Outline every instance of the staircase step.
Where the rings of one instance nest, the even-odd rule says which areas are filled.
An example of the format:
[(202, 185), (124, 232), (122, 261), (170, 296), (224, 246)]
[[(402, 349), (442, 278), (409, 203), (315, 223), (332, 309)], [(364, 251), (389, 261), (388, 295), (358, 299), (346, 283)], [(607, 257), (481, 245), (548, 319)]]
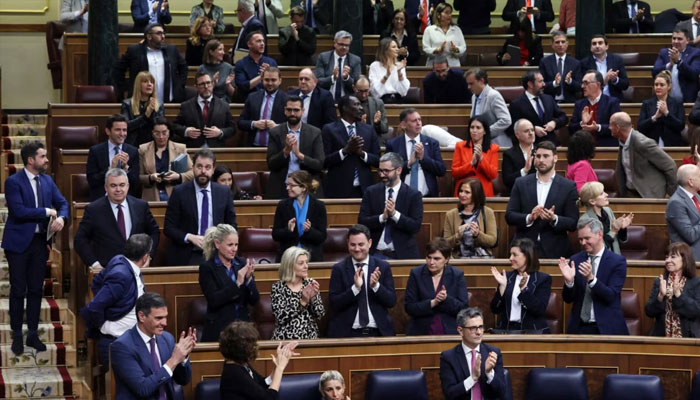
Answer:
[[(38, 327), (38, 333), (41, 340), (45, 343), (67, 343), (72, 344), (73, 330), (73, 325), (56, 323), (40, 323)], [(10, 344), (13, 338), (12, 331), (9, 324), (0, 324), (0, 344)], [(26, 324), (23, 324), (23, 334), (26, 338), (27, 332), (27, 328)]]
[(18, 356), (13, 353), (10, 344), (0, 346), (0, 368), (21, 368), (51, 366), (67, 366), (71, 367), (76, 365), (76, 350), (71, 346), (66, 346), (63, 344), (47, 344), (47, 351), (39, 352), (30, 347), (25, 346), (24, 353)]
[(8, 124), (29, 124), (46, 125), (48, 117), (46, 114), (39, 115), (31, 114), (6, 114)]
[[(72, 322), (73, 317), (68, 309), (67, 300), (65, 299), (61, 299), (43, 298), (42, 301), (40, 313), (40, 321), (45, 322), (63, 322), (68, 323)], [(0, 298), (0, 323), (10, 323), (9, 312), (9, 299), (4, 298)]]
[[(46, 278), (44, 281), (44, 292), (43, 296), (49, 297), (53, 297), (57, 290), (59, 285), (54, 280), (50, 278)], [(9, 280), (0, 280), (0, 298), (8, 298), (10, 294), (10, 284)]]
[(1, 379), (0, 386), (4, 391), (4, 398), (40, 398), (53, 397), (74, 396), (73, 383), (68, 368), (62, 366), (56, 367), (52, 366), (50, 367), (24, 368), (2, 368), (0, 378)]

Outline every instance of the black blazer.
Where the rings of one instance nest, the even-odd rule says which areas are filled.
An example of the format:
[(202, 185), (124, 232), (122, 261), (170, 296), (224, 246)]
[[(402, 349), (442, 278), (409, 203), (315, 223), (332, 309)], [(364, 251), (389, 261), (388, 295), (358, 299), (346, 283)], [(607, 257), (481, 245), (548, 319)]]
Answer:
[[(534, 272), (529, 275), (526, 289), (519, 294), (518, 298), (521, 303), (521, 318), (520, 322), (523, 330), (534, 330), (547, 329), (544, 333), (549, 333), (548, 326), (545, 318), (545, 314), (551, 291), (551, 276), (545, 273), (539, 272)], [(497, 329), (509, 329), (512, 295), (516, 280), (517, 271), (512, 270), (506, 273), (507, 283), (503, 296), (497, 288), (491, 302), (490, 307), (492, 312), (498, 315)]]
[[(229, 107), (229, 104), (224, 100), (215, 96), (211, 96), (209, 105), (208, 120), (204, 122), (201, 108), (198, 103), (199, 95), (181, 103), (179, 114), (173, 124), (174, 139), (178, 142), (183, 143), (189, 148), (198, 148), (206, 145), (209, 147), (224, 147), (226, 139), (235, 133), (235, 129), (234, 120)], [(201, 134), (196, 140), (185, 136), (186, 127), (192, 127), (200, 129), (214, 126), (222, 130), (224, 134), (218, 138), (206, 138)]]
[[(448, 400), (454, 400), (471, 399), (471, 391), (467, 392), (464, 385), (464, 380), (470, 376), (469, 369), (465, 353), (461, 343), (454, 347), (441, 353), (440, 358), (440, 380), (444, 398)], [(481, 374), (479, 380), (483, 398), (487, 400), (505, 399), (506, 390), (502, 356), (500, 351), (497, 347), (488, 345), (482, 342), (479, 347), (479, 353), (481, 356)], [(495, 373), (492, 381), (488, 384), (485, 369), (485, 364), (487, 356), (491, 352), (497, 352), (497, 362), (494, 368)]]
[[(521, 177), (521, 170), (525, 165), (526, 160), (525, 159), (519, 145), (516, 141), (513, 146), (507, 149), (503, 152), (502, 169), (501, 173), (503, 182), (510, 192), (517, 178)], [(534, 161), (528, 173), (532, 174), (536, 172), (535, 164)]]
[[(618, 83), (609, 82), (609, 92), (611, 97), (614, 97), (623, 102), (623, 91), (629, 88), (629, 80), (623, 60), (619, 55), (608, 52), (606, 61), (608, 70), (618, 70)], [(597, 66), (593, 54), (579, 61), (580, 63), (580, 69), (582, 74), (589, 70), (597, 70)]]
[(221, 400), (229, 399), (238, 400), (274, 400), (278, 399), (278, 390), (270, 389), (266, 383), (264, 378), (251, 367), (252, 378), (247, 369), (240, 365), (229, 363), (225, 363), (221, 375), (219, 389)]
[(393, 227), (391, 232), (397, 259), (416, 259), (421, 257), (417, 246), (416, 237), (421, 227), (423, 216), (423, 203), (421, 193), (402, 182), (398, 192), (395, 196), (395, 209), (401, 213), (398, 223), (389, 218), (384, 225), (379, 222), (379, 216), (383, 213), (385, 205), (385, 186), (381, 182), (367, 188), (363, 196), (358, 217), (358, 223), (365, 225), (370, 229), (372, 241), (372, 252), (376, 251), (380, 239), (387, 223)]
[[(357, 296), (353, 293), (351, 288), (354, 284), (355, 267), (352, 257), (348, 257), (333, 266), (329, 286), (329, 306), (334, 311), (329, 322), (328, 337), (347, 337), (351, 336), (352, 325), (358, 312)], [(367, 289), (369, 307), (382, 336), (394, 336), (395, 333), (391, 317), (388, 310), (396, 304), (396, 297), (391, 269), (388, 263), (370, 256), (368, 270), (368, 282), (370, 274), (378, 267), (380, 271), (379, 288), (376, 292), (369, 287)]]
[[(253, 122), (259, 120), (263, 106), (264, 96), (268, 93), (264, 90), (258, 90), (249, 94), (246, 100), (238, 122), (238, 127), (241, 131), (248, 132), (247, 142), (248, 146), (252, 146), (254, 142), (256, 134), (258, 130), (251, 126)], [(270, 119), (279, 124), (286, 122), (286, 118), (284, 111), (287, 95), (284, 91), (278, 89), (275, 96), (270, 113)]]
[[(515, 122), (522, 118), (529, 120), (535, 126), (543, 126), (551, 121), (555, 121), (556, 125), (555, 129), (559, 129), (567, 124), (568, 118), (558, 105), (552, 96), (545, 94), (540, 95), (540, 100), (543, 106), (544, 118), (541, 120), (533, 105), (535, 104), (528, 97), (526, 93), (523, 93), (510, 103), (509, 109), (511, 117), (511, 121)], [(558, 143), (555, 131), (553, 131), (543, 137), (536, 137), (535, 142), (538, 143), (546, 140), (554, 143)], [(514, 137), (513, 123), (507, 130), (508, 134)]]
[[(165, 217), (164, 233), (172, 241), (168, 255), (168, 265), (180, 265), (184, 262), (188, 262), (192, 254), (195, 250), (195, 246), (184, 240), (187, 233), (198, 234), (199, 230), (197, 205), (194, 180), (175, 186), (168, 201)], [(213, 225), (224, 223), (237, 227), (232, 194), (230, 188), (211, 182), (212, 210)]]
[(348, 141), (348, 134), (343, 121), (339, 121), (323, 126), (322, 133), (325, 157), (324, 166), (327, 170), (326, 179), (323, 185), (325, 196), (329, 198), (348, 198), (357, 197), (352, 185), (355, 168), (359, 174), (360, 187), (363, 192), (372, 182), (371, 167), (378, 167), (380, 150), (377, 136), (372, 126), (357, 122), (355, 132), (364, 139), (363, 150), (368, 154), (366, 163), (356, 154), (347, 155), (342, 161), (339, 152), (344, 148)]
[(307, 219), (311, 222), (311, 228), (300, 237), (295, 229), (294, 233), (288, 229), (288, 224), (289, 220), (296, 217), (293, 203), (296, 199), (290, 198), (284, 199), (279, 202), (276, 209), (272, 234), (273, 239), (279, 243), (279, 252), (277, 256), (276, 262), (280, 262), (283, 252), (290, 247), (294, 247), (299, 243), (312, 254), (310, 261), (323, 261), (323, 250), (322, 246), (326, 239), (327, 216), (325, 205), (322, 201), (317, 199), (312, 195), (308, 195), (307, 200), (309, 204), (307, 215)]
[[(408, 66), (413, 66), (417, 63), (421, 56), (421, 52), (418, 43), (417, 37), (415, 33), (408, 30), (408, 24), (404, 30), (404, 35), (402, 41), (403, 42), (399, 44), (399, 48), (403, 47), (407, 47), (408, 53), (408, 57), (399, 56), (398, 60), (400, 61), (406, 57)], [(386, 37), (392, 37), (393, 32), (390, 23), (389, 27), (385, 30), (381, 32), (380, 36), (380, 40)]]
[(459, 311), (469, 307), (467, 285), (462, 270), (445, 264), (442, 279), (442, 286), (446, 287), (447, 295), (446, 299), (434, 308), (430, 307), (430, 301), (436, 296), (431, 274), (426, 264), (412, 269), (407, 283), (404, 300), (404, 307), (407, 314), (411, 316), (411, 320), (407, 329), (406, 335), (425, 335), (429, 334), (432, 321), (436, 314), (440, 317), (445, 334), (457, 334), (456, 316)]
[[(94, 201), (105, 195), (105, 191), (104, 187), (105, 181), (105, 174), (110, 167), (109, 158), (110, 147), (108, 141), (93, 145), (89, 150), (86, 166), (86, 175), (90, 191), (90, 201)], [(121, 151), (127, 153), (129, 157), (127, 175), (129, 183), (129, 194), (140, 199), (140, 183), (139, 174), (140, 170), (139, 161), (138, 149), (131, 145), (124, 143), (121, 147)]]
[(278, 45), (280, 53), (283, 55), (282, 65), (299, 66), (313, 65), (312, 57), (316, 50), (316, 34), (313, 29), (306, 25), (298, 30), (298, 41), (292, 37), (291, 28), (287, 26), (279, 29), (279, 41)]
[(142, 102), (139, 106), (139, 115), (134, 115), (132, 108), (132, 100), (130, 98), (123, 100), (121, 108), (121, 113), (127, 120), (127, 137), (125, 142), (137, 148), (142, 144), (153, 140), (152, 130), (154, 125), (155, 118), (164, 116), (164, 105), (160, 105), (159, 109), (152, 112), (150, 117), (146, 117), (145, 113), (147, 102)]
[[(148, 71), (147, 46), (143, 43), (129, 46), (126, 52), (120, 59), (115, 61), (112, 71), (112, 77), (117, 95), (118, 100), (120, 100), (124, 91), (128, 93), (127, 97), (131, 97), (133, 88), (134, 79), (139, 72), (144, 71)], [(167, 102), (182, 102), (186, 98), (185, 91), (185, 85), (187, 78), (187, 65), (185, 60), (174, 45), (166, 45), (161, 48), (165, 64), (164, 95)], [(125, 81), (125, 74), (128, 70), (129, 76), (129, 80)], [(172, 88), (173, 98), (169, 98), (172, 80)]]
[[(269, 131), (267, 151), (267, 163), (270, 174), (266, 186), (265, 197), (268, 199), (278, 199), (287, 197), (285, 182), (288, 172), (290, 158), (285, 156), (283, 150), (285, 146), (286, 136), (288, 132), (288, 128), (286, 123), (282, 123)], [(300, 169), (308, 171), (320, 184), (321, 179), (320, 176), (322, 171), (325, 155), (323, 151), (323, 143), (320, 130), (312, 125), (302, 123), (301, 127), (299, 143), (299, 150), (304, 155), (304, 159), (300, 164)], [(315, 193), (322, 198), (322, 190), (318, 189)]]
[[(540, 36), (533, 37), (533, 39), (528, 49), (529, 53), (527, 61), (529, 66), (538, 66), (540, 61), (543, 56), (543, 50)], [(497, 54), (497, 61), (499, 65), (503, 65), (502, 57), (507, 51), (509, 45), (515, 46), (519, 46), (519, 39), (512, 36), (506, 39), (501, 49)]]
[[(569, 103), (575, 102), (577, 94), (581, 91), (581, 77), (582, 73), (580, 69), (580, 62), (572, 56), (567, 54), (564, 60), (564, 72), (561, 76), (562, 79), (560, 83), (564, 88), (564, 98), (562, 102)], [(556, 53), (541, 59), (539, 65), (539, 70), (545, 81), (545, 85), (544, 92), (549, 95), (555, 98), (560, 94), (561, 86), (554, 88), (554, 81), (556, 76), (559, 71), (557, 68), (557, 58)], [(570, 84), (565, 83), (565, 76), (571, 71), (572, 73), (572, 80)]]
[[(74, 248), (84, 263), (89, 266), (98, 261), (104, 268), (115, 255), (122, 254), (126, 243), (119, 229), (107, 196), (103, 196), (87, 205), (74, 239)], [(150, 210), (147, 202), (138, 198), (128, 195), (126, 199), (131, 219), (131, 228), (130, 235), (142, 233), (148, 234), (153, 239), (153, 246), (151, 252), (152, 257), (156, 256), (160, 235), (159, 227)]]
[[(329, 91), (318, 86), (312, 91), (307, 119), (307, 123), (319, 129), (323, 128), (323, 125), (338, 121), (334, 98)], [(288, 92), (289, 95), (296, 95), (300, 97), (302, 96), (301, 89), (295, 89)]]
[(654, 121), (650, 118), (655, 115), (657, 107), (657, 96), (650, 98), (643, 101), (638, 122), (638, 130), (648, 137), (654, 140), (658, 143), (661, 137), (665, 146), (686, 146), (689, 144), (681, 137), (681, 132), (685, 127), (685, 112), (683, 104), (679, 101), (668, 95), (666, 102), (669, 113), (667, 116), (663, 116)]
[[(421, 135), (420, 140), (424, 147), (424, 158), (419, 163), (423, 171), (428, 189), (428, 193), (425, 197), (439, 197), (439, 192), (437, 178), (445, 175), (446, 171), (446, 167), (442, 159), (440, 151), (440, 146), (438, 141), (425, 135)], [(408, 165), (408, 158), (405, 139), (405, 135), (401, 135), (387, 141), (385, 152), (395, 152), (402, 156), (404, 162), (401, 175), (402, 182), (410, 172)]]
[[(233, 51), (240, 49), (248, 49), (247, 41), (246, 39), (248, 34), (257, 31), (262, 33), (266, 42), (267, 31), (264, 25), (256, 16), (249, 20), (247, 25), (240, 30), (238, 35), (237, 42), (233, 45), (236, 46)], [(267, 46), (264, 47), (267, 48)]]
[[(681, 326), (681, 332), (683, 337), (689, 337), (700, 338), (700, 277), (696, 276), (686, 281), (685, 285), (680, 297), (672, 297), (672, 308), (679, 314)], [(652, 291), (645, 307), (645, 312), (648, 317), (655, 318), (655, 323), (649, 334), (652, 336), (665, 336), (665, 328), (666, 300), (658, 301), (659, 287), (660, 282), (657, 277), (654, 281)]]
[[(552, 22), (554, 19), (554, 13), (551, 1), (549, 0), (533, 0), (533, 5), (540, 10), (540, 16), (535, 19), (535, 33), (540, 34), (546, 34), (548, 31), (546, 26), (547, 22)], [(518, 24), (518, 19), (517, 12), (526, 5), (526, 0), (508, 0), (502, 11), (502, 19), (511, 22), (510, 31), (514, 32)]]
[[(251, 321), (247, 306), (256, 304), (259, 299), (259, 293), (253, 277), (249, 283), (238, 286), (235, 281), (238, 270), (246, 264), (246, 259), (236, 256), (232, 264), (234, 271), (232, 279), (227, 276), (226, 267), (212, 259), (204, 262), (199, 267), (199, 281), (200, 287), (207, 301), (207, 312), (201, 340), (205, 342), (218, 341), (220, 332), (233, 321)], [(214, 257), (218, 257), (215, 253)]]
[[(629, 34), (633, 23), (630, 17), (627, 2), (626, 0), (614, 2), (609, 11), (609, 15), (608, 17), (615, 33), (620, 33)], [(638, 21), (638, 33), (654, 33), (654, 21), (650, 11), (651, 8), (649, 4), (643, 1), (637, 1), (637, 10), (644, 8), (643, 16), (641, 20)]]

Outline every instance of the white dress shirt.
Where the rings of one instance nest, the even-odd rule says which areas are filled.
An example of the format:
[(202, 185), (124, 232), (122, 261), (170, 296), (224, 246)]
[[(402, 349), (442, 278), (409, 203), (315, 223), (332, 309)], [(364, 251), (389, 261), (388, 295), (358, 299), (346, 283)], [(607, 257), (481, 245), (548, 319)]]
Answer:
[[(99, 331), (104, 334), (119, 337), (134, 326), (136, 325), (137, 321), (135, 311), (135, 305), (125, 316), (118, 320), (114, 321), (105, 321)], [(130, 260), (127, 260), (129, 263), (134, 273), (137, 286), (137, 298), (141, 296), (144, 292), (144, 284), (142, 280), (140, 268)]]
[(522, 275), (516, 274), (514, 287), (512, 292), (511, 299), (511, 309), (509, 321), (516, 322), (520, 322), (521, 318), (522, 311), (521, 307), (522, 307), (521, 303), (518, 297), (521, 293), (520, 284), (522, 280)]
[[(30, 172), (25, 168), (22, 170), (24, 170), (30, 182), (34, 195), (35, 201), (36, 206), (37, 204), (37, 208), (41, 208), (38, 203), (38, 199), (37, 192), (36, 181), (33, 179), (39, 175), (35, 175)], [(47, 218), (50, 214), (50, 210), (49, 208), (45, 208)], [(39, 228), (37, 224), (37, 233)]]
[[(387, 244), (384, 240), (384, 235), (385, 231), (383, 230), (377, 245), (377, 250), (395, 251), (394, 242)], [(396, 202), (396, 201), (401, 184), (400, 179), (395, 186), (391, 187), (385, 187), (385, 204), (388, 199), (389, 191), (390, 188), (393, 189), (392, 199)], [(397, 224), (401, 216), (401, 214), (396, 208), (394, 214), (391, 218)], [(384, 217), (383, 212), (378, 216), (380, 224), (384, 224), (388, 221)]]
[[(429, 192), (425, 178), (425, 175), (422, 167), (417, 157), (415, 162), (416, 162), (418, 166), (418, 186), (416, 189), (421, 192), (425, 197)], [(415, 144), (421, 143), (421, 135), (419, 134), (413, 139), (411, 139), (408, 135), (404, 135), (405, 139), (405, 145), (407, 157), (410, 159), (411, 151), (414, 146), (410, 141), (411, 140), (415, 140)], [(411, 174), (411, 168), (407, 164), (408, 173), (404, 179), (404, 183), (410, 186)]]
[(170, 91), (169, 96), (166, 100), (164, 97), (165, 95), (164, 91), (166, 74), (165, 71), (165, 62), (162, 50), (160, 49), (153, 49), (146, 47), (147, 51), (148, 71), (154, 76), (157, 97), (160, 104), (166, 104), (172, 96), (172, 84), (170, 84)]
[(398, 67), (394, 67), (389, 75), (389, 78), (382, 84), (382, 80), (387, 75), (387, 71), (380, 61), (375, 61), (370, 64), (369, 72), (370, 90), (372, 97), (380, 99), (383, 96), (389, 94), (397, 94), (405, 97), (410, 87), (410, 83), (406, 75), (405, 69), (400, 70), (404, 80), (399, 80)]
[[(469, 371), (469, 376), (463, 381), (466, 391), (470, 391), (477, 382), (473, 379), (472, 366), (471, 358), (472, 360), (471, 348), (470, 348), (462, 342), (461, 345), (466, 357), (466, 360)], [(491, 383), (495, 376), (495, 368), (488, 373), (486, 373), (487, 383)], [(480, 354), (480, 346), (475, 347), (476, 354)], [(482, 359), (488, 356), (488, 354), (482, 355)], [(473, 400), (483, 400), (481, 399), (474, 399), (473, 397), (469, 397)], [(484, 389), (482, 387), (482, 395)]]
[[(365, 260), (359, 261), (352, 259), (353, 267), (356, 270), (355, 264), (359, 263), (363, 263), (363, 285), (369, 285), (369, 270), (368, 272), (369, 256)], [(367, 304), (369, 321), (366, 327), (371, 328), (377, 328), (377, 325), (369, 306), (368, 291), (366, 291), (367, 299)], [(359, 308), (358, 312), (355, 317), (353, 324), (352, 329), (361, 329), (359, 321)], [(353, 282), (351, 290), (356, 297), (360, 293), (360, 289), (357, 288)], [(369, 287), (372, 291), (377, 292), (380, 286), (379, 281), (375, 286)]]

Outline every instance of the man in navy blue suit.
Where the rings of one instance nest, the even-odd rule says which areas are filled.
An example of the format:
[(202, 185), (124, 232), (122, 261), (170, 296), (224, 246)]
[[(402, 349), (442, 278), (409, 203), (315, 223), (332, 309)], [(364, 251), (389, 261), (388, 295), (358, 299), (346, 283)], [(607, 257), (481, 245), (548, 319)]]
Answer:
[(101, 365), (109, 366), (109, 347), (113, 341), (135, 325), (137, 320), (135, 310), (136, 301), (145, 292), (145, 287), (141, 273), (141, 269), (149, 267), (151, 259), (150, 255), (154, 242), (148, 234), (139, 233), (131, 236), (127, 241), (122, 254), (115, 255), (106, 266), (92, 281), (91, 287), (94, 296), (90, 302), (80, 310), (80, 314), (85, 321), (88, 337), (99, 340), (98, 345)]
[(110, 355), (111, 367), (114, 372), (116, 388), (116, 399), (129, 400), (133, 399), (174, 400), (174, 381), (183, 387), (190, 382), (192, 373), (189, 356), (196, 344), (196, 332), (190, 328), (188, 332), (182, 332), (176, 345), (172, 335), (163, 329), (167, 326), (168, 309), (164, 299), (156, 293), (146, 293), (137, 300), (135, 308), (137, 324), (112, 343)]
[(93, 201), (105, 195), (105, 173), (112, 168), (120, 168), (127, 172), (129, 184), (129, 194), (140, 199), (139, 158), (137, 148), (125, 142), (127, 135), (127, 120), (122, 114), (114, 114), (107, 119), (105, 131), (108, 137), (108, 141), (92, 146), (89, 150), (86, 166), (86, 174), (90, 192), (90, 200)]
[(68, 204), (50, 177), (45, 174), (48, 164), (47, 152), (41, 142), (31, 142), (22, 147), (21, 156), (25, 169), (12, 175), (5, 181), (5, 197), (9, 214), (3, 232), (2, 244), (9, 267), (10, 285), (9, 313), (13, 339), (11, 349), (17, 356), (24, 351), (22, 326), (24, 314), (24, 305), (26, 297), (26, 319), (28, 331), (26, 344), (38, 351), (45, 351), (46, 347), (38, 337), (38, 326), (44, 278), (46, 273), (46, 262), (48, 258), (47, 231), (54, 233), (62, 230), (69, 216)]
[(379, 163), (379, 156), (380, 150), (377, 136), (372, 126), (361, 122), (364, 111), (358, 98), (354, 96), (343, 96), (338, 104), (342, 120), (323, 126), (322, 133), (325, 157), (324, 166), (327, 170), (326, 179), (323, 185), (325, 196), (329, 198), (357, 198), (362, 197), (363, 192), (372, 182), (371, 167), (377, 167)]
[(623, 91), (629, 87), (629, 81), (623, 60), (618, 54), (608, 53), (608, 43), (605, 35), (597, 34), (592, 37), (590, 49), (591, 55), (581, 60), (580, 65), (581, 71), (596, 70), (600, 72), (604, 79), (603, 86), (603, 93), (616, 98), (621, 101), (623, 100)]
[(569, 264), (562, 257), (558, 263), (565, 282), (563, 289), (563, 301), (573, 304), (567, 327), (567, 334), (583, 334), (628, 335), (629, 333), (621, 307), (621, 298), (620, 294), (626, 278), (626, 261), (624, 257), (605, 248), (602, 223), (596, 219), (584, 217), (577, 224), (579, 242), (584, 251), (578, 253), (572, 256)]
[(580, 89), (581, 74), (579, 61), (573, 57), (567, 54), (568, 42), (566, 33), (559, 31), (555, 31), (552, 35), (552, 44), (553, 54), (542, 59), (539, 65), (539, 70), (542, 75), (546, 83), (544, 91), (545, 93), (554, 97), (557, 102), (573, 103), (576, 99), (576, 94)]
[(207, 148), (201, 148), (193, 157), (193, 169), (195, 180), (181, 184), (174, 188), (168, 203), (165, 216), (164, 233), (172, 241), (167, 261), (168, 265), (199, 265), (203, 260), (202, 250), (205, 231), (210, 227), (223, 223), (236, 227), (236, 218), (231, 190), (225, 186), (211, 182), (216, 160), (213, 152)]
[[(568, 118), (564, 112), (560, 109), (553, 97), (544, 93), (545, 81), (542, 75), (539, 71), (527, 71), (522, 78), (522, 84), (525, 89), (525, 92), (512, 101), (509, 108), (511, 119), (514, 122), (524, 118), (530, 121), (534, 126), (536, 137), (536, 143), (547, 140), (557, 144), (558, 142), (555, 131), (564, 126), (568, 122)], [(512, 125), (509, 129), (509, 135), (514, 136)]]
[(241, 29), (239, 33), (238, 38), (233, 48), (234, 52), (238, 50), (248, 50), (248, 35), (253, 32), (260, 32), (266, 39), (267, 32), (263, 24), (255, 15), (255, 2), (252, 0), (238, 0), (237, 14), (236, 15), (238, 20), (241, 25)]
[(478, 307), (462, 309), (457, 315), (457, 329), (462, 339), (461, 343), (454, 347), (441, 353), (440, 360), (440, 378), (444, 398), (448, 400), (475, 399), (505, 399), (506, 389), (502, 355), (499, 348), (483, 343), (484, 326), (483, 315)]
[(603, 75), (598, 70), (588, 70), (583, 77), (581, 85), (584, 97), (576, 101), (569, 125), (569, 132), (575, 132), (582, 129), (590, 133), (596, 140), (597, 146), (610, 147), (617, 147), (619, 144), (618, 140), (612, 137), (609, 122), (611, 116), (620, 110), (620, 102), (617, 98), (605, 95), (602, 91), (604, 83)]
[(400, 124), (405, 133), (388, 141), (386, 145), (386, 152), (397, 152), (404, 161), (401, 171), (401, 179), (412, 188), (417, 190), (425, 197), (439, 197), (437, 177), (445, 176), (446, 168), (441, 156), (439, 144), (435, 139), (421, 134), (422, 124), (421, 116), (415, 108), (406, 108), (400, 114)]
[(238, 127), (240, 131), (248, 132), (247, 140), (248, 146), (267, 147), (269, 140), (269, 131), (277, 125), (286, 121), (284, 109), (287, 98), (287, 93), (279, 89), (282, 82), (279, 68), (275, 67), (270, 67), (262, 71), (261, 75), (264, 88), (264, 91), (257, 91), (250, 94), (246, 100), (238, 122)]
[(318, 86), (318, 79), (310, 68), (304, 68), (299, 73), (298, 82), (299, 88), (288, 92), (289, 95), (297, 95), (302, 99), (304, 112), (301, 121), (309, 124), (321, 130), (325, 124), (337, 122), (337, 114), (333, 97), (329, 91)]
[(423, 203), (421, 193), (402, 182), (400, 178), (404, 161), (397, 153), (389, 152), (380, 157), (378, 170), (382, 181), (367, 188), (363, 196), (357, 222), (370, 228), (372, 241), (372, 256), (384, 259), (415, 259), (420, 257), (415, 236), (420, 230), (423, 217)]
[(334, 337), (394, 336), (395, 333), (391, 317), (387, 311), (396, 304), (396, 297), (393, 278), (390, 267), (386, 262), (369, 255), (372, 241), (369, 230), (365, 225), (357, 224), (349, 228), (347, 240), (349, 256), (333, 266), (329, 285), (329, 304), (333, 312), (333, 316), (329, 322), (328, 335)]
[(653, 77), (663, 70), (668, 70), (672, 72), (672, 88), (670, 96), (682, 102), (694, 102), (700, 89), (698, 82), (698, 75), (700, 75), (700, 49), (689, 45), (692, 41), (690, 34), (687, 30), (676, 27), (672, 34), (672, 46), (669, 48), (662, 48), (655, 62), (652, 72)]
[(133, 32), (138, 33), (142, 33), (148, 24), (157, 23), (164, 25), (172, 23), (172, 17), (169, 10), (169, 0), (155, 0), (150, 8), (148, 0), (132, 0), (130, 8), (133, 21)]

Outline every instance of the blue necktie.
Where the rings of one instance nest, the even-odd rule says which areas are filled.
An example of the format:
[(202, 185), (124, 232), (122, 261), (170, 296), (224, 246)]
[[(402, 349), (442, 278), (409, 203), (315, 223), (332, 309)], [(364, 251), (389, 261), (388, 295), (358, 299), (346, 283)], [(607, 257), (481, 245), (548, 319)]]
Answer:
[[(355, 128), (354, 124), (350, 124), (352, 125), (348, 125), (348, 138), (349, 138), (355, 135)], [(359, 180), (359, 170), (356, 168), (355, 168), (353, 177), (353, 181), (358, 180)]]
[[(364, 280), (359, 295), (358, 300), (358, 304), (359, 322), (361, 329), (367, 326), (369, 322), (368, 308), (367, 304), (367, 284), (369, 283)], [(357, 269), (362, 269), (364, 264), (365, 263), (356, 263), (355, 265)]]
[(335, 100), (337, 104), (340, 100), (342, 96), (342, 84), (343, 78), (342, 80), (343, 70), (342, 59), (343, 58), (339, 57), (337, 62), (338, 72), (338, 77), (336, 80), (335, 85)]
[[(115, 146), (114, 149), (114, 156), (117, 156), (120, 152), (120, 146)], [(118, 161), (117, 168), (122, 168), (122, 162), (120, 161)]]
[(201, 190), (202, 196), (202, 201), (200, 221), (200, 235), (204, 236), (206, 231), (208, 227), (208, 222), (209, 210), (208, 197), (207, 192), (209, 191), (205, 189)]
[[(418, 166), (419, 164), (417, 158), (411, 166), (410, 171), (410, 187), (414, 189), (418, 190)], [(409, 155), (409, 159), (415, 152), (415, 145), (416, 141), (412, 139), (408, 141), (411, 143), (411, 155)]]
[(544, 120), (544, 111), (539, 101), (539, 96), (535, 96), (533, 99), (533, 100), (535, 103), (538, 116), (542, 122), (546, 122)]
[[(391, 222), (389, 218), (385, 223), (384, 236), (384, 241), (387, 245), (392, 243), (391, 228)], [(390, 201), (393, 197), (393, 188), (389, 188), (388, 191), (388, 198)]]

